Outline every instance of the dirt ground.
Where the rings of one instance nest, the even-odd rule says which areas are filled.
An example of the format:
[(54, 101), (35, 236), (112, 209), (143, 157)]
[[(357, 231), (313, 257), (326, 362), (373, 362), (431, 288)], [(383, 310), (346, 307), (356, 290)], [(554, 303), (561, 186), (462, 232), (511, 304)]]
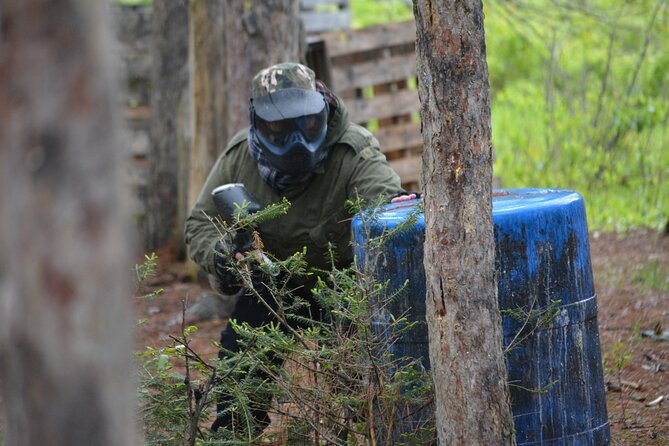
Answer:
[(666, 336), (669, 329), (669, 235), (637, 231), (623, 237), (613, 234), (591, 234), (591, 255), (599, 307), (599, 326), (607, 387), (608, 414), (612, 424), (613, 445), (669, 445), (669, 340)]
[[(623, 235), (594, 233), (590, 235), (591, 257), (599, 307), (599, 329), (607, 390), (607, 404), (612, 433), (612, 444), (616, 446), (669, 445), (669, 338), (669, 260), (669, 235), (639, 230)], [(168, 344), (172, 335), (178, 335), (180, 328), (180, 318), (183, 302), (193, 303), (205, 289), (200, 284), (187, 281), (183, 266), (161, 266), (160, 274), (154, 278), (151, 285), (165, 290), (164, 294), (150, 301), (137, 300), (137, 317), (146, 320), (139, 330), (138, 339), (140, 346), (160, 347)], [(210, 339), (217, 339), (225, 320), (215, 319), (198, 323), (199, 330), (193, 335), (193, 348), (204, 355), (213, 357), (217, 352)]]

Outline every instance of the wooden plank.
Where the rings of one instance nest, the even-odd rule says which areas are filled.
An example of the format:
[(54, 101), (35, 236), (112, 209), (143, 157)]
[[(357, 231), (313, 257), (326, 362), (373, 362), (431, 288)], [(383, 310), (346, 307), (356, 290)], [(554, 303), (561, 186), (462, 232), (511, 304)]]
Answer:
[(406, 21), (374, 26), (356, 30), (350, 30), (342, 32), (324, 34), (323, 37), (327, 42), (329, 55), (334, 58), (344, 55), (360, 52), (366, 52), (404, 44), (409, 42), (414, 43), (416, 37), (415, 24), (414, 20)]
[(345, 9), (349, 7), (349, 0), (300, 0), (300, 6), (302, 10), (313, 10), (322, 5), (332, 5), (340, 9)]
[(388, 153), (399, 150), (419, 147), (423, 147), (423, 140), (420, 131), (420, 123), (404, 123), (379, 129), (374, 132), (375, 137), (378, 139), (381, 149), (384, 153)]
[[(376, 85), (373, 87), (374, 97), (381, 97), (384, 95), (393, 95), (409, 88), (407, 78), (401, 81), (385, 84)], [(411, 112), (404, 113), (378, 119), (378, 124), (379, 128), (395, 125), (401, 123), (411, 122)], [(391, 107), (388, 112), (394, 112)]]
[(368, 99), (363, 98), (359, 99), (347, 100), (346, 103), (352, 122), (359, 123), (367, 122), (371, 119), (381, 119), (408, 114), (420, 110), (420, 105), (417, 90), (402, 89), (391, 93), (381, 95)]
[(387, 57), (354, 65), (348, 65), (336, 66), (333, 61), (332, 71), (333, 91), (341, 91), (403, 80), (411, 77), (415, 75), (416, 65), (415, 53), (411, 53)]
[(422, 158), (416, 154), (408, 157), (389, 161), (391, 166), (400, 177), (402, 183), (418, 183), (422, 172)]
[(341, 10), (343, 11), (331, 12), (303, 11), (300, 15), (302, 19), (307, 33), (316, 33), (335, 30), (346, 29), (351, 28), (351, 13), (347, 10)]

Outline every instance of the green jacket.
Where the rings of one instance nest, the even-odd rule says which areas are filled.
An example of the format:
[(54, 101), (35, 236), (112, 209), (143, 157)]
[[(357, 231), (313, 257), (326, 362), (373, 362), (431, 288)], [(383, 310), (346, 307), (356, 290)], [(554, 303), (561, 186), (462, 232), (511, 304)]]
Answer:
[[(266, 251), (278, 258), (283, 259), (307, 247), (306, 259), (310, 266), (325, 269), (329, 267), (327, 248), (328, 242), (335, 244), (339, 266), (348, 266), (353, 258), (350, 242), (350, 216), (345, 207), (346, 200), (355, 198), (356, 192), (365, 199), (374, 200), (380, 195), (388, 197), (402, 192), (399, 177), (391, 168), (379, 148), (378, 142), (368, 130), (350, 122), (347, 111), (341, 102), (330, 122), (325, 144), (331, 151), (323, 167), (306, 183), (294, 186), (284, 191), (283, 195), (290, 201), (291, 205), (287, 214), (260, 224), (258, 229)], [(207, 272), (214, 275), (214, 247), (218, 239), (218, 231), (206, 216), (218, 215), (211, 196), (212, 189), (227, 183), (243, 183), (248, 191), (263, 207), (280, 201), (281, 197), (265, 183), (259, 174), (254, 160), (248, 152), (246, 129), (234, 136), (213, 167), (185, 226), (185, 238), (191, 258)]]

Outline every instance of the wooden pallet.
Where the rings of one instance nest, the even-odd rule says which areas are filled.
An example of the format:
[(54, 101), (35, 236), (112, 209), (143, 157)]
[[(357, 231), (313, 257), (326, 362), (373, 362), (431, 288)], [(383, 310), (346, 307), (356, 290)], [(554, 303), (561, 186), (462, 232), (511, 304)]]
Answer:
[[(310, 42), (311, 58), (308, 62), (317, 65), (314, 69), (346, 103), (353, 121), (365, 126), (373, 131), (392, 166), (400, 176), (404, 187), (408, 190), (420, 190), (422, 141), (419, 116), (420, 104), (416, 87), (415, 36), (415, 21), (406, 21), (356, 30), (348, 30), (321, 34)], [(320, 50), (320, 58), (315, 56)]]
[(310, 34), (336, 30), (347, 29), (351, 27), (351, 21), (350, 0), (301, 0), (300, 4), (301, 14), (306, 32)]

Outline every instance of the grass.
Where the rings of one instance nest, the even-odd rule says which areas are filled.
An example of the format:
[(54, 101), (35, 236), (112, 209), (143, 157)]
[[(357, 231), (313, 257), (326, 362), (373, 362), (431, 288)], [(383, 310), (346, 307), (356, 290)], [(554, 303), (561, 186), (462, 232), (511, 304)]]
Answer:
[(669, 267), (660, 263), (658, 260), (652, 260), (640, 266), (634, 276), (634, 282), (639, 284), (640, 288), (647, 291), (652, 291), (669, 292)]

